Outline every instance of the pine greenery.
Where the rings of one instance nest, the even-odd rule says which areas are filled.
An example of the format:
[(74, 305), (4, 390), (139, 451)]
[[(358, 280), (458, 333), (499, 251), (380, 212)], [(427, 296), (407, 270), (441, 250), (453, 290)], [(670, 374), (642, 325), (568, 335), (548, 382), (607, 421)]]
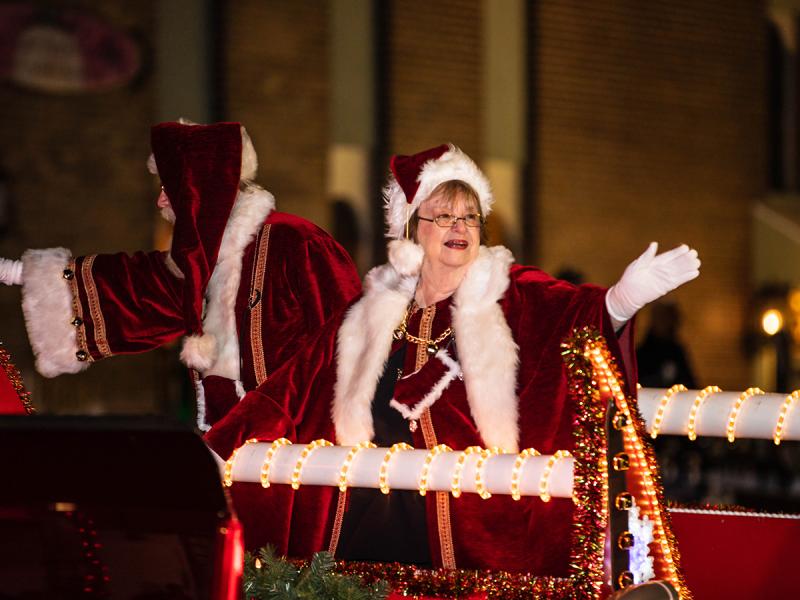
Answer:
[(389, 586), (383, 581), (365, 584), (357, 577), (338, 574), (334, 572), (335, 562), (332, 555), (327, 552), (316, 553), (306, 567), (298, 568), (283, 558), (276, 556), (274, 549), (270, 545), (259, 549), (257, 558), (248, 552), (245, 556), (244, 573), (243, 577), (245, 598), (259, 600), (383, 600), (389, 595)]

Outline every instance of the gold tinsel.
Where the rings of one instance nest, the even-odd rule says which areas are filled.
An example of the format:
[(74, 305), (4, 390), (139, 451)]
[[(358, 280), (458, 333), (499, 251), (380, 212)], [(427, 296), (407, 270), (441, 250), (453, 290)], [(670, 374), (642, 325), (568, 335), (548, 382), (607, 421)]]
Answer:
[(35, 413), (35, 409), (30, 399), (30, 393), (25, 389), (20, 372), (12, 361), (10, 355), (0, 341), (0, 363), (19, 398), (27, 414), (31, 415)]

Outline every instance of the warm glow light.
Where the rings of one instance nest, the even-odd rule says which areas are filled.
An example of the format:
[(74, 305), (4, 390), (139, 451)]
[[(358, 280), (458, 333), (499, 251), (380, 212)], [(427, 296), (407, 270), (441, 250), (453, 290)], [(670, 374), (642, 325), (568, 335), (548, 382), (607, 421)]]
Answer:
[(461, 493), (461, 482), (463, 469), (468, 456), (475, 454), (481, 454), (484, 450), (479, 446), (470, 446), (461, 452), (457, 460), (453, 473), (451, 485), (451, 493), (454, 498), (460, 497)]
[(241, 446), (235, 450), (225, 464), (223, 478), (223, 485), (226, 487), (231, 487), (233, 483), (232, 474), (236, 457), (242, 448), (247, 445), (259, 442), (255, 437), (247, 440), (243, 446)]
[(735, 439), (735, 434), (736, 422), (740, 411), (745, 401), (750, 397), (757, 395), (762, 395), (765, 393), (759, 387), (750, 387), (739, 396), (730, 411), (728, 421), (726, 433), (729, 442), (733, 443)]
[(688, 438), (692, 441), (696, 440), (696, 425), (699, 417), (699, 413), (701, 406), (707, 397), (715, 393), (718, 393), (722, 391), (718, 386), (712, 385), (706, 387), (698, 393), (694, 401), (688, 418), (687, 429)]
[(419, 479), (418, 490), (421, 496), (425, 496), (427, 491), (429, 474), (431, 466), (435, 457), (444, 452), (452, 452), (451, 448), (445, 444), (439, 444), (431, 449), (426, 456)]
[(669, 388), (663, 397), (659, 400), (659, 404), (654, 419), (650, 434), (653, 439), (656, 439), (660, 430), (667, 407), (672, 397), (680, 392), (687, 391), (687, 388), (682, 384), (676, 384)]
[(500, 449), (496, 447), (489, 449), (482, 449), (476, 465), (475, 480), (476, 491), (483, 500), (487, 499), (491, 497), (491, 495), (485, 487), (484, 476), (485, 463), (487, 462), (490, 457), (500, 453)]
[(347, 476), (352, 462), (357, 454), (362, 450), (368, 448), (376, 448), (375, 444), (368, 441), (364, 441), (353, 447), (351, 449), (346, 456), (340, 469), (338, 477), (338, 487), (341, 492), (345, 492), (347, 488)]
[(520, 500), (521, 496), (519, 488), (521, 471), (524, 464), (530, 456), (538, 456), (541, 454), (534, 448), (528, 448), (520, 452), (513, 466), (511, 480), (511, 495), (514, 500)]
[(768, 335), (772, 336), (779, 332), (782, 329), (784, 320), (781, 312), (776, 309), (768, 309), (763, 314), (761, 320), (761, 325), (764, 332)]
[(296, 463), (291, 476), (291, 487), (296, 490), (301, 486), (301, 475), (304, 464), (313, 451), (320, 447), (329, 447), (334, 445), (332, 443), (324, 439), (317, 439), (306, 445)]
[(555, 454), (550, 457), (544, 469), (540, 480), (539, 489), (540, 491), (539, 496), (543, 502), (548, 502), (551, 498), (549, 491), (549, 482), (552, 471), (558, 461), (563, 458), (572, 456), (567, 450), (558, 450)]
[(776, 427), (774, 432), (773, 439), (775, 445), (780, 445), (783, 434), (784, 434), (787, 417), (790, 410), (796, 403), (799, 398), (800, 400), (800, 390), (796, 390), (787, 396), (782, 406), (777, 420)]
[(274, 456), (278, 449), (283, 446), (292, 444), (292, 442), (285, 438), (279, 438), (271, 443), (270, 447), (267, 452), (260, 471), (260, 480), (262, 487), (267, 488), (270, 486), (269, 476), (271, 463)]
[(400, 442), (393, 445), (386, 453), (380, 467), (379, 474), (379, 488), (383, 494), (388, 494), (390, 490), (388, 482), (388, 466), (391, 459), (398, 451), (413, 450), (413, 447), (404, 442)]
[[(661, 516), (661, 510), (658, 503), (654, 479), (647, 462), (643, 447), (638, 437), (627, 400), (608, 361), (597, 344), (589, 342), (585, 349), (585, 356), (595, 363), (593, 371), (600, 390), (604, 392), (611, 390), (617, 407), (625, 416), (627, 422), (622, 428), (624, 444), (632, 459), (631, 464), (638, 467), (643, 490), (642, 515), (649, 516), (654, 526), (654, 541), (660, 545), (670, 581), (676, 588), (680, 587), (669, 544)], [(705, 398), (717, 386), (711, 386), (701, 392), (702, 397), (695, 398), (695, 403), (699, 406)], [(607, 482), (604, 486), (604, 496), (608, 494)], [(607, 382), (607, 388), (603, 389), (603, 382)]]

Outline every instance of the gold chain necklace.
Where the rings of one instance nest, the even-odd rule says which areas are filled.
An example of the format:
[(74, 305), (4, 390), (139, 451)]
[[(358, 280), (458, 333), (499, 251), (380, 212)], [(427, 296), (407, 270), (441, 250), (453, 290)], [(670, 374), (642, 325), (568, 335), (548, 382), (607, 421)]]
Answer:
[(394, 331), (393, 335), (395, 339), (400, 340), (405, 339), (418, 345), (425, 345), (428, 355), (434, 355), (438, 350), (440, 344), (452, 334), (452, 327), (448, 327), (445, 331), (434, 339), (428, 338), (423, 338), (412, 335), (407, 329), (409, 316), (414, 313), (417, 306), (415, 301), (412, 301), (405, 313), (401, 323)]

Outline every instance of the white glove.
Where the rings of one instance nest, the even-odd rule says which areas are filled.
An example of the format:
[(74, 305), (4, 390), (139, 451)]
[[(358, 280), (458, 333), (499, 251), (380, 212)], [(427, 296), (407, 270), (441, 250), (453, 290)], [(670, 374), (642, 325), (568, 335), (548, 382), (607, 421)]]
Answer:
[(22, 262), (19, 260), (13, 260), (2, 258), (0, 258), (0, 282), (1, 282), (7, 285), (22, 285)]
[(617, 329), (634, 316), (639, 309), (698, 276), (700, 263), (697, 252), (686, 245), (682, 245), (657, 256), (658, 242), (652, 242), (644, 253), (629, 265), (618, 282), (609, 289), (606, 295), (606, 307), (614, 325)]

